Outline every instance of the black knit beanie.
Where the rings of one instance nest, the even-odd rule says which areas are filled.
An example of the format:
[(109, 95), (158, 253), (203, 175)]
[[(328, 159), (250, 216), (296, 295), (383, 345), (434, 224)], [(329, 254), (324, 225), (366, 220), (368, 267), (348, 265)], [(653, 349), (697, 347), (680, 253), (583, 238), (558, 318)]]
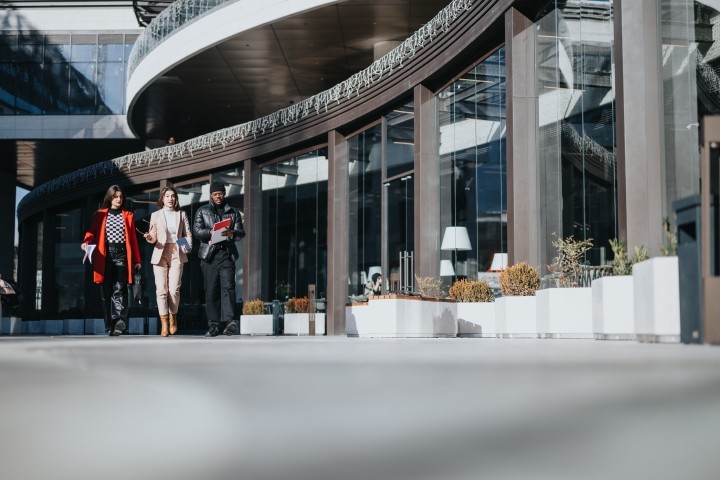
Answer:
[(210, 193), (222, 191), (222, 192), (226, 192), (225, 186), (223, 182), (217, 181), (213, 181), (210, 185), (210, 189), (209, 191)]

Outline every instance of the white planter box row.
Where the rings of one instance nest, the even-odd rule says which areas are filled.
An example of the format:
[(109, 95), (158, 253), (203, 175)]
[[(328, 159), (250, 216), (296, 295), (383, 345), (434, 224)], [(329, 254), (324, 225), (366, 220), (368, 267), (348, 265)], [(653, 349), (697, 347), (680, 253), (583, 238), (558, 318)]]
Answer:
[(553, 288), (541, 290), (533, 297), (501, 297), (492, 303), (453, 303), (390, 295), (371, 300), (366, 304), (353, 305), (346, 308), (346, 329), (348, 336), (369, 337), (446, 337), (459, 336), (513, 338), (594, 338), (602, 340), (637, 340), (645, 342), (680, 342), (678, 264), (677, 257), (656, 257), (633, 266), (633, 276), (613, 276), (596, 279), (589, 288)]
[[(241, 315), (240, 320), (240, 335), (263, 336), (274, 335), (273, 320), (272, 314), (264, 314), (262, 315)], [(311, 321), (309, 313), (286, 313), (284, 316), (284, 335), (296, 335), (301, 336), (310, 335), (310, 327)], [(326, 313), (314, 313), (314, 335), (325, 335), (326, 317)]]

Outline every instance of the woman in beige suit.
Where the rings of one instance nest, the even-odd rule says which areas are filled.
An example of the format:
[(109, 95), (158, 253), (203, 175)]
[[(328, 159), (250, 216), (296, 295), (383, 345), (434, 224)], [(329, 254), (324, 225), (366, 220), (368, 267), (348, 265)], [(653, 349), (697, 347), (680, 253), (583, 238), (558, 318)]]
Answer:
[(188, 261), (187, 255), (192, 247), (192, 235), (186, 214), (180, 208), (176, 190), (172, 187), (166, 187), (161, 190), (157, 204), (160, 209), (151, 215), (149, 231), (144, 236), (147, 241), (154, 244), (154, 248), (151, 260), (155, 279), (157, 303), (161, 324), (161, 336), (174, 335), (177, 331), (177, 321), (176, 317), (179, 305), (181, 281), (184, 263)]

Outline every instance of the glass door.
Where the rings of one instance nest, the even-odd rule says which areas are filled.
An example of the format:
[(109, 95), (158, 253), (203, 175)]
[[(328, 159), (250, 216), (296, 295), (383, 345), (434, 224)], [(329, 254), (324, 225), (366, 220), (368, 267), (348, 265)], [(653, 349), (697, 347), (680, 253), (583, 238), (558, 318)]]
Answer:
[(401, 268), (400, 255), (414, 252), (414, 186), (412, 173), (385, 183), (386, 208), (384, 217), (386, 236), (385, 245), (388, 258), (384, 264), (388, 265), (389, 276), (386, 285), (389, 291), (398, 291), (401, 285), (414, 285), (413, 270), (411, 266), (405, 274), (406, 267)]

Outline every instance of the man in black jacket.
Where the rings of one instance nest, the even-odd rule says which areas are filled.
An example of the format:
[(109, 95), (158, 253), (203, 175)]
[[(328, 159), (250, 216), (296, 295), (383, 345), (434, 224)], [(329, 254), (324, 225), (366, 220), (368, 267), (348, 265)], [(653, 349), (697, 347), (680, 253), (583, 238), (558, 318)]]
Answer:
[[(235, 263), (239, 255), (234, 240), (245, 236), (241, 214), (234, 208), (227, 204), (225, 197), (226, 193), (224, 184), (220, 182), (212, 182), (210, 186), (210, 203), (197, 209), (193, 224), (193, 233), (201, 243), (197, 253), (201, 260), (201, 268), (204, 279), (206, 310), (209, 327), (205, 337), (214, 337), (218, 335), (220, 321), (227, 324), (223, 334), (230, 336), (240, 331), (235, 313)], [(215, 223), (230, 218), (230, 226), (222, 235), (227, 240), (211, 242), (212, 229)]]

